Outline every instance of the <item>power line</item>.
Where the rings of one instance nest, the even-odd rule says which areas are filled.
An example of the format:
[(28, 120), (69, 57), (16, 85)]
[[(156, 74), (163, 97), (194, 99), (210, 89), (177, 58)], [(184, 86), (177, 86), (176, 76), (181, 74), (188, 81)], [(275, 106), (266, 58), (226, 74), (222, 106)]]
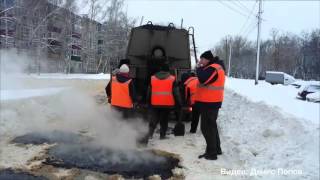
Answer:
[(248, 11), (250, 12), (250, 8), (249, 10), (248, 7), (243, 4), (240, 0), (236, 0), (236, 2), (237, 2), (244, 8)]
[(218, 0), (219, 3), (225, 6), (231, 10), (245, 17), (247, 17), (247, 15), (239, 11), (233, 7), (229, 5), (221, 0)]
[(241, 28), (238, 34), (240, 35), (249, 21), (248, 21), (253, 14), (254, 11), (257, 4), (257, 2), (255, 2), (252, 7), (250, 13), (247, 18), (244, 24)]
[(238, 10), (242, 10), (243, 14), (244, 12), (245, 14), (250, 12), (250, 11), (247, 7), (243, 7), (244, 5), (243, 4), (239, 5), (239, 4), (235, 2), (237, 1), (232, 0), (228, 0), (228, 2), (230, 2), (235, 5), (238, 9)]
[(246, 25), (246, 29), (245, 27), (241, 34), (238, 35), (240, 36), (244, 36), (244, 37), (248, 36), (249, 33), (252, 32), (252, 29), (255, 28), (256, 24), (256, 19), (252, 19), (250, 25), (249, 23), (247, 27)]
[(245, 40), (251, 33), (252, 32), (257, 28), (256, 24), (255, 23), (254, 25), (244, 36)]

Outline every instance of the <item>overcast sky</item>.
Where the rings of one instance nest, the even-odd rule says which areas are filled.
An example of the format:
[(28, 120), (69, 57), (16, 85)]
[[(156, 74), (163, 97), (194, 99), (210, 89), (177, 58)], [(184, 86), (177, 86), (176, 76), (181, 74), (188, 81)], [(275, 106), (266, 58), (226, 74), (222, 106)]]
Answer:
[[(162, 0), (127, 0), (124, 7), (127, 11), (129, 16), (133, 17), (138, 19), (138, 26), (143, 15), (144, 17), (144, 23), (151, 21), (155, 24), (167, 24), (172, 21), (176, 26), (180, 27), (182, 17), (184, 27), (194, 26), (196, 42), (200, 52), (213, 47), (223, 37), (229, 34), (234, 35), (240, 34), (256, 41), (257, 30), (256, 25), (256, 16), (258, 9), (258, 4), (255, 0), (249, 1), (242, 1), (232, 0), (232, 2), (226, 0), (222, 1), (214, 0), (172, 0), (168, 1)], [(263, 0), (263, 12), (262, 17), (264, 20), (262, 23), (262, 30), (261, 35), (264, 40), (268, 37), (272, 28), (276, 28), (282, 32), (290, 32), (298, 34), (304, 31), (308, 31), (320, 27), (320, 1), (271, 1)], [(250, 15), (251, 10), (253, 13)]]

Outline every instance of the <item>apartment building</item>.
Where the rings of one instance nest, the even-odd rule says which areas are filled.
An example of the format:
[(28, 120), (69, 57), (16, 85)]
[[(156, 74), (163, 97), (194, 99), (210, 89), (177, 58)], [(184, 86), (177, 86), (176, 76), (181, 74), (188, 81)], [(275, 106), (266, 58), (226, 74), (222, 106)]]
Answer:
[(91, 19), (86, 16), (77, 15), (67, 8), (58, 6), (58, 0), (37, 1), (35, 0), (0, 0), (0, 48), (15, 48), (19, 51), (25, 51), (32, 55), (32, 59), (30, 63), (30, 67), (31, 71), (51, 72), (79, 72), (94, 73), (98, 72), (100, 66), (101, 62), (105, 63), (106, 59), (105, 53), (103, 34), (105, 29), (104, 25)]

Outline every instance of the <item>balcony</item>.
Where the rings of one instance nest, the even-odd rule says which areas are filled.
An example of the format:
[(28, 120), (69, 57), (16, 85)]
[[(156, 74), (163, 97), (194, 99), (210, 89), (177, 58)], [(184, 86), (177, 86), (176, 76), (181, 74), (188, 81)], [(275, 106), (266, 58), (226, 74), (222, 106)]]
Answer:
[(47, 29), (48, 31), (57, 33), (61, 33), (62, 29), (54, 26), (48, 26)]
[(62, 44), (60, 41), (52, 39), (48, 39), (47, 41), (49, 45), (54, 46), (60, 46), (61, 48)]
[(77, 38), (80, 39), (81, 38), (81, 34), (76, 32), (72, 32), (72, 36), (73, 38)]
[(15, 32), (16, 31), (11, 29), (7, 30), (7, 34), (5, 29), (0, 29), (0, 36), (7, 36), (5, 35), (12, 37), (14, 36)]
[(72, 49), (81, 50), (82, 49), (81, 45), (72, 44), (72, 46), (71, 44)]

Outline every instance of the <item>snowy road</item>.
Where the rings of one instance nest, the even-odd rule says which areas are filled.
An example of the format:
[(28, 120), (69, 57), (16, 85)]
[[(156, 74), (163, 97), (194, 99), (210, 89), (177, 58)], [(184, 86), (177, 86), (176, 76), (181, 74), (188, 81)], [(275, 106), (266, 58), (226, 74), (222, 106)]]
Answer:
[[(197, 156), (203, 152), (205, 148), (205, 142), (198, 127), (198, 134), (188, 134), (184, 137), (171, 137), (170, 139), (161, 141), (156, 138), (152, 142), (152, 147), (161, 149), (182, 155), (183, 160), (183, 164), (186, 168), (187, 179), (237, 179), (241, 178), (246, 179), (306, 179), (314, 180), (319, 178), (319, 126), (317, 125), (308, 123), (302, 124), (303, 120), (293, 117), (285, 116), (276, 109), (261, 103), (254, 103), (231, 91), (226, 91), (226, 95), (224, 104), (219, 116), (218, 123), (220, 130), (223, 155), (218, 157), (218, 161), (208, 161), (201, 159), (197, 159)], [(223, 169), (231, 170), (225, 172), (230, 172), (233, 170), (242, 170), (236, 175), (226, 176), (220, 174)], [(241, 176), (241, 172), (248, 175)], [(287, 176), (283, 175), (287, 172)]]
[[(159, 149), (178, 154), (182, 157), (183, 170), (187, 180), (236, 179), (288, 179), (293, 180), (303, 179), (312, 180), (319, 179), (319, 125), (283, 112), (280, 108), (259, 102), (252, 102), (230, 90), (226, 90), (225, 101), (219, 115), (218, 124), (220, 131), (223, 154), (215, 161), (207, 161), (196, 157), (205, 150), (205, 142), (199, 129), (196, 135), (187, 133), (184, 137), (175, 137), (171, 135), (169, 139), (161, 140), (156, 136), (150, 143), (149, 148)], [(1, 102), (0, 134), (0, 167), (30, 167), (26, 164), (43, 149), (39, 147), (21, 147), (9, 144), (1, 139), (6, 139), (14, 134), (21, 134), (26, 130), (44, 128), (77, 128), (81, 126), (96, 125), (92, 127), (103, 131), (107, 137), (122, 139), (128, 139), (127, 136), (119, 137), (107, 132), (123, 132), (125, 128), (114, 122), (107, 124), (104, 119), (112, 121), (110, 115), (101, 113), (95, 107), (95, 101), (92, 97), (98, 94), (104, 94), (105, 81), (91, 80), (51, 80), (49, 85), (42, 79), (37, 80), (28, 80), (28, 87), (34, 84), (40, 88), (52, 87), (71, 86), (76, 88), (66, 90), (53, 95), (27, 99), (22, 99), (18, 101), (7, 101)], [(114, 130), (114, 124), (119, 125), (121, 130)], [(99, 107), (107, 110), (103, 102)], [(230, 175), (221, 175), (222, 170)], [(238, 169), (238, 174), (229, 174)], [(76, 93), (76, 89), (82, 91)], [(101, 117), (103, 121), (97, 121)], [(190, 124), (187, 124), (187, 132)], [(102, 95), (102, 100), (106, 99)], [(60, 125), (62, 121), (64, 126)]]

